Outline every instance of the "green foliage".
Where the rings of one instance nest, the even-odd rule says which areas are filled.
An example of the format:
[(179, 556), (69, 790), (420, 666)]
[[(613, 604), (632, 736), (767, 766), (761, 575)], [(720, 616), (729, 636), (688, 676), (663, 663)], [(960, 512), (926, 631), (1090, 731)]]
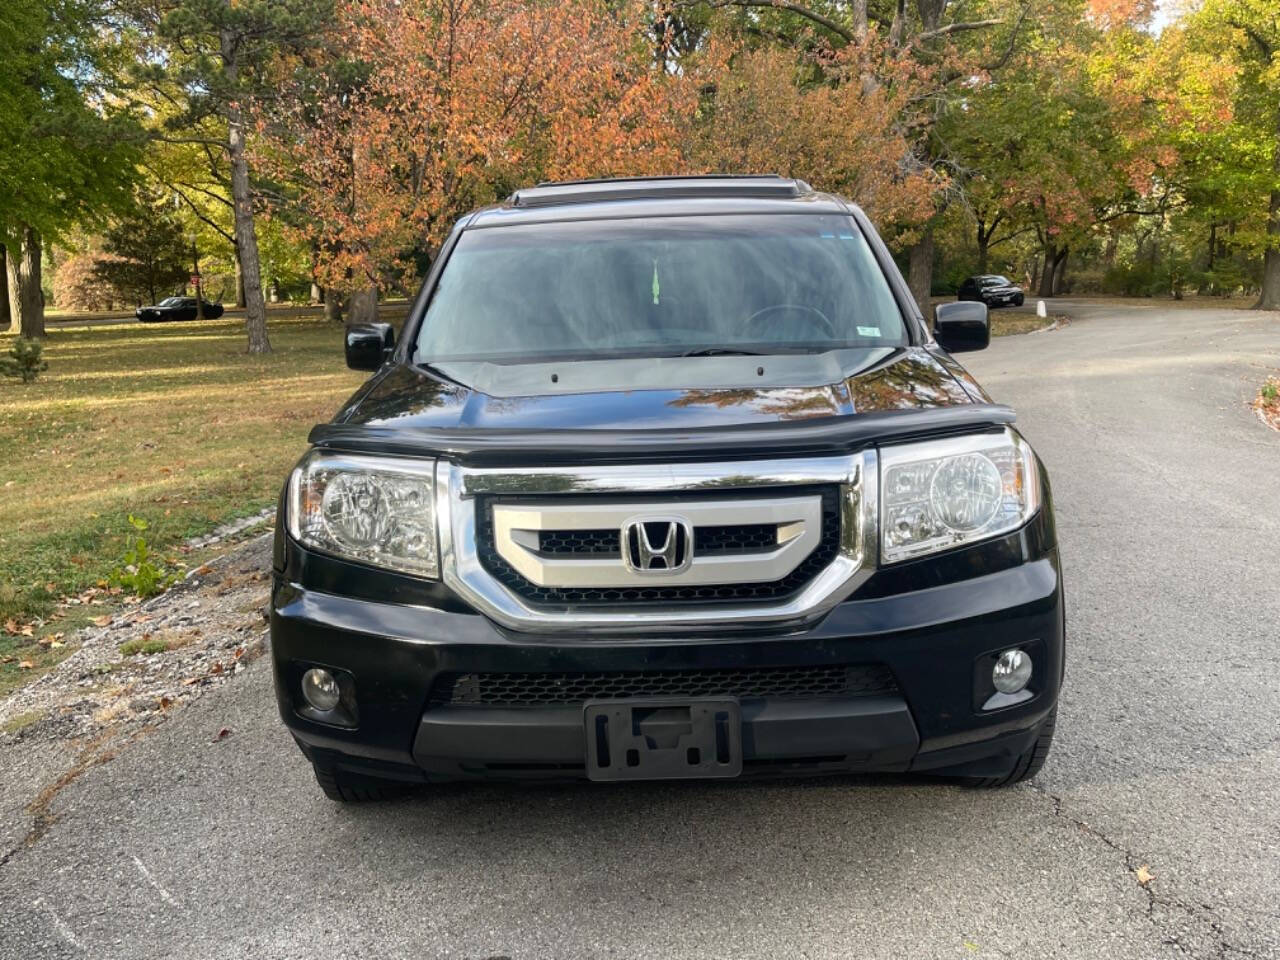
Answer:
[(128, 522), (135, 532), (127, 538), (127, 546), (120, 564), (112, 572), (110, 578), (112, 584), (128, 590), (139, 597), (146, 598), (162, 592), (178, 579), (178, 575), (167, 570), (164, 564), (156, 562), (146, 540), (142, 535), (149, 527), (145, 519), (128, 514)]
[(49, 364), (42, 358), (43, 342), (34, 339), (16, 338), (9, 350), (9, 358), (0, 358), (0, 370), (7, 376), (21, 379), (25, 384), (34, 381), (41, 372), (47, 370)]
[(139, 654), (148, 655), (164, 652), (169, 648), (165, 640), (143, 636), (134, 638), (119, 645), (118, 650), (124, 656), (131, 656)]
[(182, 224), (174, 217), (171, 204), (165, 202), (164, 198), (138, 191), (128, 212), (118, 217), (103, 235), (103, 247), (108, 256), (100, 258), (94, 265), (94, 275), (131, 301), (152, 303), (185, 281), (191, 269), (190, 252)]
[(101, 5), (91, 0), (44, 0), (38, 3), (8, 2), (0, 19), (0, 181), (0, 237), (13, 251), (15, 240), (25, 227), (54, 238), (72, 224), (93, 217), (106, 208), (122, 209), (128, 203), (130, 186), (136, 177), (141, 143), (138, 127), (129, 111), (115, 107), (121, 99), (103, 96), (114, 51), (111, 31), (103, 29)]

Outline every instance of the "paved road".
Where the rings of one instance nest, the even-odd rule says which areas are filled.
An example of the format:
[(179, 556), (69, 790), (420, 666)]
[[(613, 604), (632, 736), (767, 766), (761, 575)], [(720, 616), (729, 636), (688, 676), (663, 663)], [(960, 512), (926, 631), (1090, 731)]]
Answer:
[[(999, 341), (969, 364), (996, 397), (1018, 405), (1022, 427), (1052, 469), (1068, 583), (1071, 648), (1056, 751), (1037, 782), (1002, 792), (978, 792), (902, 779), (851, 779), (797, 783), (538, 788), (454, 787), (392, 805), (345, 809), (325, 802), (274, 716), (265, 661), (61, 791), (47, 835), (0, 866), (0, 957), (241, 958), (351, 956), (564, 958), (577, 957), (1205, 957), (1280, 957), (1280, 636), (1280, 436), (1264, 428), (1244, 405), (1267, 369), (1280, 367), (1280, 318), (1253, 312), (1064, 305), (1078, 320), (1060, 331)], [(34, 788), (44, 773), (15, 760), (5, 774)], [(1140, 887), (1134, 871), (1145, 864), (1156, 879)]]

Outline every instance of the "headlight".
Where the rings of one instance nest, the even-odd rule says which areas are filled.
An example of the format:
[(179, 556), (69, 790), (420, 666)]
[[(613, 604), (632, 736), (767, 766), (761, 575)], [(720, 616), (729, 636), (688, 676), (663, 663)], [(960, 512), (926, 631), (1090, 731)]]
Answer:
[(1026, 442), (1009, 429), (1000, 433), (968, 436), (883, 448), (881, 452), (881, 562), (888, 564), (1007, 533), (1024, 524), (1040, 506), (1039, 477), (1034, 456)]
[(439, 574), (437, 539), (434, 511), (434, 461), (330, 454), (314, 452), (296, 468), (290, 480), (288, 526), (293, 538), (306, 546), (333, 555), (433, 579)]

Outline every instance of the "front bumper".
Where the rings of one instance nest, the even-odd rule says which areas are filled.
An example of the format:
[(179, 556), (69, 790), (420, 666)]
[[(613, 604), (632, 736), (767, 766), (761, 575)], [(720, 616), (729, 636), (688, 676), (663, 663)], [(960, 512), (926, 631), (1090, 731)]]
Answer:
[[(882, 663), (893, 673), (897, 690), (874, 695), (742, 700), (744, 774), (918, 770), (978, 776), (1002, 776), (1030, 746), (1056, 703), (1064, 666), (1063, 598), (1051, 520), (1040, 518), (1008, 538), (900, 567), (875, 578), (816, 624), (800, 629), (675, 636), (563, 637), (516, 633), (448, 603), (429, 605), (337, 594), (341, 573), (288, 542), (272, 596), (271, 635), (280, 715), (310, 758), (354, 771), (413, 780), (473, 778), (571, 778), (583, 776), (586, 741), (582, 705), (503, 707), (432, 704), (428, 697), (438, 674), (702, 670)], [(296, 679), (311, 664), (347, 671), (353, 679), (359, 724), (346, 729), (307, 717)], [(989, 710), (990, 657), (1013, 645), (1029, 650), (1036, 665), (1029, 699)]]

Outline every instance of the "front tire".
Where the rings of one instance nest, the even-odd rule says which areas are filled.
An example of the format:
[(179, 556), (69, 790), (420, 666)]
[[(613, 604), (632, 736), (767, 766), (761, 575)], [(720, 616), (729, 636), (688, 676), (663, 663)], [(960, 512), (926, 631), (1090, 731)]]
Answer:
[(1056, 721), (1056, 706), (1043, 724), (1039, 734), (1031, 747), (1018, 757), (1009, 773), (994, 777), (968, 777), (964, 781), (967, 786), (975, 788), (1003, 788), (1033, 778), (1044, 766), (1052, 745)]
[(1023, 295), (1020, 294), (1015, 297), (1015, 307), (1020, 307), (1024, 305), (1025, 300)]
[(351, 774), (326, 764), (312, 762), (316, 780), (326, 797), (336, 802), (349, 803), (377, 802), (399, 798), (408, 793), (412, 787), (401, 782)]

